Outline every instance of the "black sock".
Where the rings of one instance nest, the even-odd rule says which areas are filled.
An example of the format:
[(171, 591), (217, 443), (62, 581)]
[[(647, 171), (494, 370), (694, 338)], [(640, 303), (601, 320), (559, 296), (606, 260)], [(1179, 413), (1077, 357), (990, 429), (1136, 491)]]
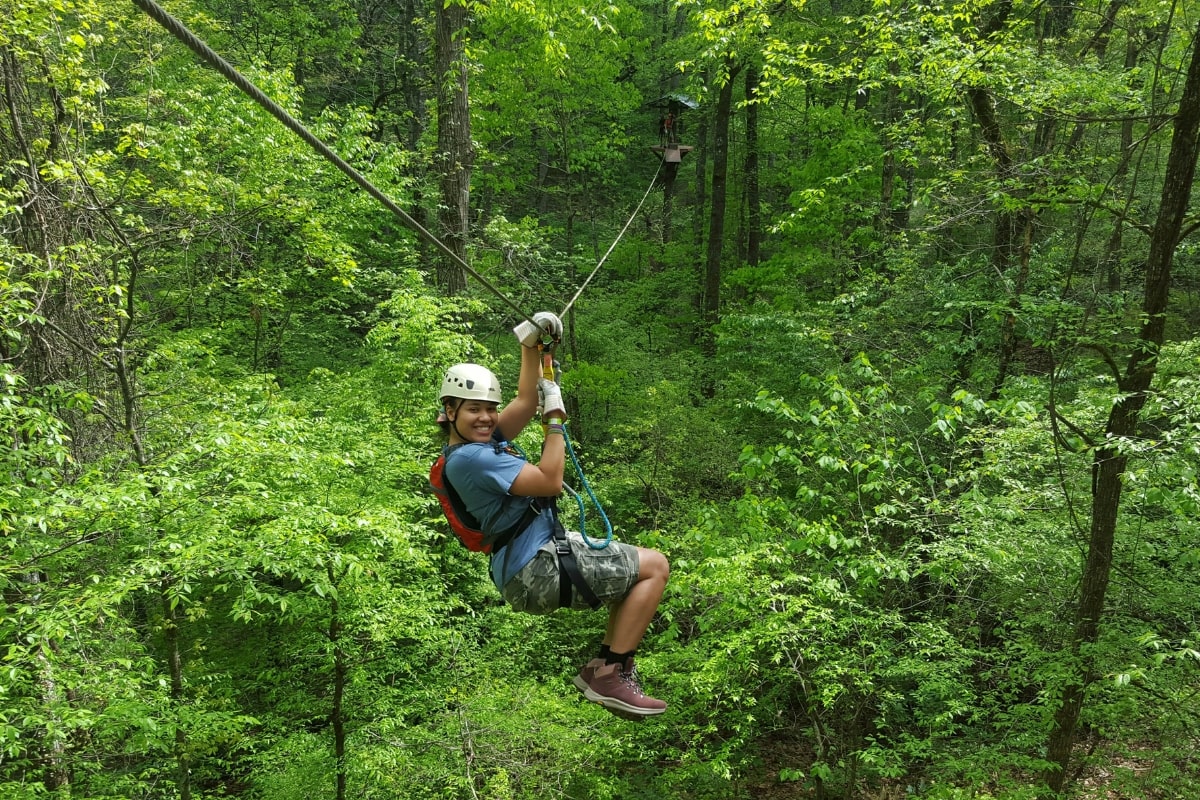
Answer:
[(606, 665), (616, 663), (623, 665), (635, 654), (636, 650), (625, 653), (620, 653), (613, 651), (609, 647), (609, 653), (605, 658)]
[(598, 659), (607, 660), (612, 651), (609, 645), (601, 643)]

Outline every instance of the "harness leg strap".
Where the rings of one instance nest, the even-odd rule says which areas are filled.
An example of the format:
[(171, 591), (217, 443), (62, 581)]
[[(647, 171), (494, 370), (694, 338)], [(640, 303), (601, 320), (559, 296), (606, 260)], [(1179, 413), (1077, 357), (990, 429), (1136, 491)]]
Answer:
[(570, 547), (565, 530), (554, 514), (554, 535), (556, 552), (559, 564), (560, 579), (559, 608), (567, 608), (571, 607), (571, 596), (572, 584), (593, 611), (602, 603), (582, 576)]

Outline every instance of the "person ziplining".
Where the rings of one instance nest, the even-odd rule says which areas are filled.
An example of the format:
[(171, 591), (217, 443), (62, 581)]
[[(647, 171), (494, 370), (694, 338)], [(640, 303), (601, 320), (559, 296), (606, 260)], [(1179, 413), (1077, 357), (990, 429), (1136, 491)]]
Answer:
[[(641, 718), (663, 714), (668, 704), (643, 692), (633, 659), (661, 600), (669, 575), (669, 564), (663, 553), (610, 540), (602, 547), (591, 546), (579, 532), (563, 532), (553, 501), (562, 492), (567, 443), (566, 414), (559, 385), (543, 375), (538, 349), (543, 337), (560, 338), (563, 324), (552, 312), (539, 312), (513, 330), (521, 346), (521, 367), (516, 396), (501, 410), (502, 395), (499, 381), (490, 370), (478, 364), (460, 363), (447, 369), (440, 389), (438, 421), (446, 435), (444, 476), (486, 537), (490, 537), (490, 576), (506, 602), (514, 611), (545, 615), (562, 607), (578, 609), (607, 605), (609, 618), (596, 656), (581, 667), (572, 682), (588, 699), (623, 717)], [(543, 448), (537, 464), (530, 462), (508, 445), (533, 419), (539, 407), (546, 427)]]

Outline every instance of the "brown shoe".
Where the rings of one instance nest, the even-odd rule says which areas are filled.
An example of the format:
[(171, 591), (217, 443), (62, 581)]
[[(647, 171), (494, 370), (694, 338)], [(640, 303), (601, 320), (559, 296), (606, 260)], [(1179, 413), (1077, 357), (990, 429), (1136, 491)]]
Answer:
[(598, 703), (614, 713), (622, 712), (640, 717), (662, 714), (668, 706), (665, 702), (646, 695), (642, 691), (631, 659), (625, 664), (606, 664), (596, 670), (584, 693), (588, 700)]
[[(582, 667), (573, 681), (574, 685), (582, 692), (586, 692), (594, 676), (597, 669), (605, 665), (605, 660), (601, 658), (594, 658)], [(631, 713), (615, 708), (610, 707), (606, 709), (615, 716), (626, 720), (639, 722), (645, 720), (644, 715)]]
[(594, 658), (582, 666), (573, 681), (574, 685), (580, 691), (586, 693), (597, 669), (604, 666), (605, 662), (602, 658)]

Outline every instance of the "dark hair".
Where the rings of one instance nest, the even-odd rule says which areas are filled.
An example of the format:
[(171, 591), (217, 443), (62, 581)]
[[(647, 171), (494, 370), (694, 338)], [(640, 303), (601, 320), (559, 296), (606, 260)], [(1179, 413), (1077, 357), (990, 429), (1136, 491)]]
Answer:
[(458, 405), (452, 407), (455, 411), (464, 401), (460, 398), (455, 398), (448, 396), (441, 399), (442, 412), (437, 423), (441, 429), (444, 435), (449, 436), (452, 429), (452, 422), (448, 419), (441, 418), (446, 416), (445, 411), (450, 400), (459, 400)]

